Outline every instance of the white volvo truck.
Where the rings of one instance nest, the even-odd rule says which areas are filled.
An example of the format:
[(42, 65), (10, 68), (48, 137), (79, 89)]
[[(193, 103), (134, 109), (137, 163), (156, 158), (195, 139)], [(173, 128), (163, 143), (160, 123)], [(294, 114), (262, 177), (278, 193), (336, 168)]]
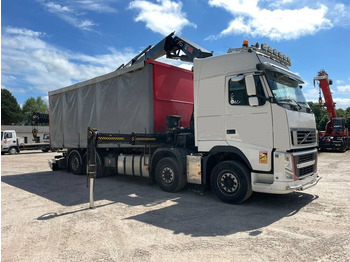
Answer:
[[(215, 56), (184, 38), (175, 37), (171, 34), (157, 45), (144, 51), (127, 64), (120, 67), (115, 72), (64, 88), (50, 92), (50, 114), (51, 146), (68, 150), (61, 157), (57, 156), (52, 163), (53, 169), (66, 168), (76, 174), (87, 173), (90, 177), (92, 185), (95, 177), (108, 173), (143, 176), (148, 177), (150, 182), (157, 182), (163, 190), (173, 192), (182, 189), (186, 183), (198, 184), (212, 189), (217, 197), (223, 201), (238, 204), (249, 198), (253, 192), (284, 194), (314, 186), (321, 179), (317, 172), (317, 136), (315, 118), (304, 97), (300, 86), (303, 82), (299, 76), (289, 70), (290, 58), (265, 44), (250, 46), (245, 42), (241, 48), (231, 49), (225, 54)], [(167, 57), (193, 61), (193, 71), (181, 69), (153, 61), (165, 53)], [(178, 56), (181, 49), (186, 56)]]

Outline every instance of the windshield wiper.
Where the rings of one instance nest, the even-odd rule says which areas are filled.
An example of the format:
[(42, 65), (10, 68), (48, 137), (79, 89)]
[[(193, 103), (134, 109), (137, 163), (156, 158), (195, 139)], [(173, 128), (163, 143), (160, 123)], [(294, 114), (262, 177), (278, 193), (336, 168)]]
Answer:
[(300, 102), (295, 101), (297, 100), (292, 99), (299, 107), (299, 112), (302, 108), (302, 106), (298, 103)]
[(302, 108), (302, 107), (296, 100), (292, 99), (281, 99), (277, 101), (280, 102), (294, 102), (299, 108), (299, 112)]

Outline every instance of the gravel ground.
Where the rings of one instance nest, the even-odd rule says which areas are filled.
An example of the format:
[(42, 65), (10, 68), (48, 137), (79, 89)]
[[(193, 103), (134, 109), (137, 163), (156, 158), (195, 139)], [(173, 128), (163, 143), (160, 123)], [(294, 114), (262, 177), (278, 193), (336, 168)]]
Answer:
[(188, 188), (178, 193), (167, 193), (162, 191), (155, 185), (149, 185), (147, 180), (139, 178), (115, 176), (98, 179), (95, 186), (95, 209), (89, 209), (89, 191), (86, 187), (86, 177), (59, 171), (51, 172), (46, 161), (52, 159), (56, 153), (43, 153), (33, 151), (19, 154), (1, 156), (1, 261), (176, 261), (350, 261), (350, 167), (350, 151), (343, 153), (320, 153), (318, 169), (323, 178), (318, 185), (305, 191), (286, 195), (253, 194), (252, 198), (241, 205), (231, 205), (223, 203), (216, 199), (211, 192), (200, 193), (194, 188)]

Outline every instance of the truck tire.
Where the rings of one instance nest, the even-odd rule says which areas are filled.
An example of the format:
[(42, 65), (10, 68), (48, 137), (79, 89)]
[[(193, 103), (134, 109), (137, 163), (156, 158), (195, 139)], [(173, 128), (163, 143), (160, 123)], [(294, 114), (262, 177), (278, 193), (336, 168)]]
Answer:
[(220, 163), (215, 166), (211, 174), (210, 180), (212, 189), (215, 195), (221, 200), (228, 203), (234, 204), (238, 204), (243, 202), (249, 198), (252, 194), (252, 188), (251, 183), (250, 172), (246, 166), (241, 163), (237, 161), (225, 161)]
[(346, 152), (347, 148), (347, 145), (344, 141), (339, 149), (340, 152)]
[(83, 160), (79, 152), (75, 150), (74, 150), (69, 154), (68, 163), (68, 167), (70, 171), (72, 171), (73, 174), (78, 175), (82, 175), (83, 173)]
[(168, 157), (160, 160), (157, 164), (155, 171), (155, 175), (157, 184), (159, 185), (161, 189), (167, 192), (176, 192), (182, 189), (186, 184), (186, 178), (182, 171), (178, 163), (174, 158)]
[(11, 147), (8, 151), (9, 154), (12, 155), (16, 154), (17, 153), (17, 149), (15, 147)]

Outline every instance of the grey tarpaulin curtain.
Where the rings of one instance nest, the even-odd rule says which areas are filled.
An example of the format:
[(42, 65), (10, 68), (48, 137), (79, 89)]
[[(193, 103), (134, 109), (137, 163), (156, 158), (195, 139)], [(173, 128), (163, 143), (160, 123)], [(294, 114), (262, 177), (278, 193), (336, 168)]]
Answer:
[(61, 89), (49, 92), (49, 102), (51, 146), (54, 148), (87, 148), (87, 128), (88, 126), (97, 128), (99, 132), (117, 133), (129, 134), (133, 132), (138, 133), (153, 133), (153, 99), (152, 76), (152, 64), (146, 64), (144, 65), (138, 65), (123, 72), (116, 71), (103, 76), (99, 77)]

